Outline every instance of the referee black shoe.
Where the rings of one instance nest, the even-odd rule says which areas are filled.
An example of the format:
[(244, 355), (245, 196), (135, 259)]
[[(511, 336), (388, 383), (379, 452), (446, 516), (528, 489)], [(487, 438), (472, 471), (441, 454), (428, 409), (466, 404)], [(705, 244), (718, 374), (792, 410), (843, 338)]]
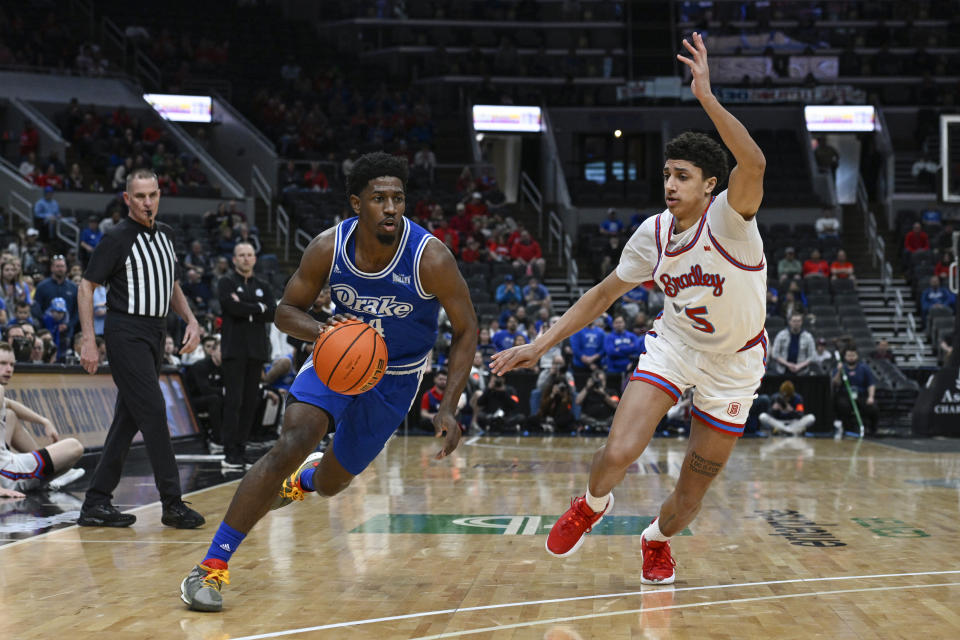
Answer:
[(177, 501), (163, 506), (161, 522), (164, 525), (180, 529), (193, 529), (205, 525), (205, 520), (203, 516), (189, 507), (183, 501), (178, 499)]
[(137, 516), (120, 512), (116, 507), (109, 503), (104, 505), (86, 506), (82, 507), (77, 522), (78, 526), (97, 527), (128, 527), (135, 523)]

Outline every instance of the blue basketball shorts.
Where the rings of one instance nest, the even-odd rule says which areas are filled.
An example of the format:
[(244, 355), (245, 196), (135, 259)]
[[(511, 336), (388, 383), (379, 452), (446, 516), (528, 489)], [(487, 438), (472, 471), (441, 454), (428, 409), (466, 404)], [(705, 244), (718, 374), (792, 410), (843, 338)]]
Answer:
[(402, 423), (413, 404), (422, 381), (423, 371), (400, 375), (385, 374), (373, 389), (355, 396), (341, 394), (331, 390), (315, 374), (312, 362), (309, 358), (298, 374), (289, 391), (294, 400), (320, 407), (331, 415), (336, 430), (333, 439), (333, 450), (336, 458), (347, 471), (354, 475), (361, 473), (380, 452), (389, 438)]

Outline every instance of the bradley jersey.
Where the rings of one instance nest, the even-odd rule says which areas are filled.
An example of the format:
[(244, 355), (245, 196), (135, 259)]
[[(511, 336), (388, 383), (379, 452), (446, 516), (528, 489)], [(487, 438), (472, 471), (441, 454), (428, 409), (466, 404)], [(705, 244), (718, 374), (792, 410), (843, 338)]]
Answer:
[(675, 336), (685, 343), (702, 351), (718, 353), (732, 353), (759, 345), (764, 336), (767, 279), (762, 240), (754, 219), (746, 220), (728, 204), (726, 190), (714, 197), (698, 223), (678, 234), (673, 233), (674, 217), (667, 210), (644, 221), (625, 245), (617, 271), (618, 277), (627, 282), (645, 282), (653, 280), (665, 295), (663, 311), (654, 328), (665, 335)]
[(388, 352), (388, 374), (417, 373), (426, 365), (429, 353), (437, 340), (439, 304), (435, 297), (424, 291), (419, 278), (420, 261), (427, 242), (437, 239), (425, 229), (405, 218), (403, 222), (400, 244), (391, 262), (382, 270), (376, 273), (364, 273), (355, 264), (356, 240), (354, 234), (358, 219), (354, 216), (338, 224), (336, 229), (334, 256), (329, 277), (332, 298), (336, 314), (352, 314), (375, 327), (384, 338)]

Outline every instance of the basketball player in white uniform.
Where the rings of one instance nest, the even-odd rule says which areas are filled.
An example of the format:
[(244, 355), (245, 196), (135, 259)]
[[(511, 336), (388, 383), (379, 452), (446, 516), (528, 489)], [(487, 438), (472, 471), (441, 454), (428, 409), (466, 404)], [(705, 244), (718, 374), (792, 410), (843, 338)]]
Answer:
[(622, 480), (628, 467), (642, 454), (662, 417), (687, 389), (694, 387), (691, 432), (684, 463), (675, 489), (661, 507), (658, 517), (642, 534), (643, 584), (668, 584), (674, 581), (674, 565), (668, 540), (694, 520), (706, 491), (727, 460), (740, 434), (766, 367), (765, 313), (766, 271), (762, 242), (754, 218), (761, 204), (765, 158), (745, 127), (720, 104), (710, 90), (707, 52), (701, 36), (694, 32), (692, 42), (683, 41), (691, 57), (677, 56), (693, 72), (692, 90), (736, 160), (725, 191), (717, 188), (727, 177), (726, 156), (721, 146), (703, 134), (684, 133), (666, 144), (663, 172), (666, 211), (647, 219), (627, 242), (617, 269), (574, 304), (555, 325), (532, 342), (493, 355), (492, 371), (499, 375), (515, 368), (534, 366), (547, 349), (582, 328), (638, 283), (654, 281), (665, 296), (664, 309), (645, 339), (645, 350), (620, 401), (607, 442), (594, 456), (586, 495), (572, 499), (571, 508), (555, 523), (546, 544), (549, 553), (562, 557), (576, 552), (588, 531), (614, 506), (612, 489)]

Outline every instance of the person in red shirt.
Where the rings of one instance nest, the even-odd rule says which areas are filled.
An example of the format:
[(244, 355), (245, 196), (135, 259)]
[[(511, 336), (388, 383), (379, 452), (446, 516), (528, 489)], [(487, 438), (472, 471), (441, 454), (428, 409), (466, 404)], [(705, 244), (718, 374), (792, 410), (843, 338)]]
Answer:
[(507, 239), (506, 231), (498, 235), (488, 243), (488, 249), (492, 255), (498, 260), (505, 260), (510, 258), (511, 251)]
[(949, 276), (950, 265), (953, 263), (954, 259), (951, 251), (944, 250), (934, 268), (934, 274), (942, 280)]
[(309, 169), (304, 173), (303, 178), (306, 188), (316, 191), (324, 192), (329, 190), (329, 182), (324, 172), (319, 167), (319, 163), (313, 160), (310, 164)]
[(539, 243), (533, 239), (528, 231), (523, 230), (517, 242), (511, 247), (510, 253), (515, 268), (525, 267), (528, 275), (535, 275), (538, 277), (542, 277), (545, 267), (545, 263)]
[(830, 273), (829, 265), (826, 260), (822, 259), (819, 250), (815, 249), (811, 253), (810, 258), (803, 263), (802, 272), (803, 277), (829, 277)]
[(39, 135), (37, 130), (31, 122), (26, 122), (24, 128), (19, 137), (19, 153), (21, 158), (26, 158), (30, 152), (37, 153), (39, 142)]
[(830, 264), (830, 275), (831, 279), (855, 279), (854, 270), (852, 263), (848, 261), (845, 251), (841, 248), (837, 253), (836, 259)]
[(35, 181), (36, 184), (41, 187), (50, 186), (58, 190), (63, 190), (63, 179), (57, 174), (55, 164), (49, 164), (45, 173), (36, 176)]
[(449, 226), (460, 234), (469, 233), (472, 229), (471, 220), (470, 216), (466, 213), (466, 209), (464, 203), (458, 203), (456, 207), (456, 214), (450, 219)]
[(473, 192), (471, 199), (465, 205), (466, 212), (469, 217), (484, 216), (488, 214), (489, 209), (480, 192)]
[(467, 237), (465, 246), (460, 255), (460, 259), (465, 263), (471, 263), (486, 260), (486, 251), (481, 245), (475, 236), (471, 235)]
[(459, 252), (459, 234), (448, 225), (446, 218), (442, 217), (442, 213), (433, 219), (431, 227), (432, 233), (446, 245), (456, 256)]
[(918, 222), (913, 224), (912, 230), (906, 234), (904, 245), (906, 250), (912, 253), (921, 250), (930, 250), (929, 239), (927, 233), (922, 228), (921, 224)]
[(420, 416), (423, 428), (429, 430), (433, 430), (433, 418), (437, 415), (438, 409), (444, 395), (447, 383), (447, 370), (441, 369), (435, 373), (433, 386), (422, 395)]

